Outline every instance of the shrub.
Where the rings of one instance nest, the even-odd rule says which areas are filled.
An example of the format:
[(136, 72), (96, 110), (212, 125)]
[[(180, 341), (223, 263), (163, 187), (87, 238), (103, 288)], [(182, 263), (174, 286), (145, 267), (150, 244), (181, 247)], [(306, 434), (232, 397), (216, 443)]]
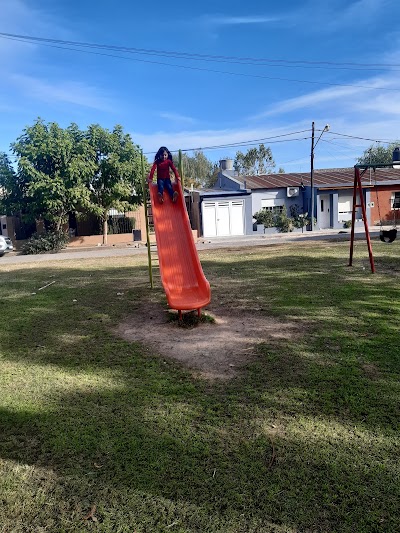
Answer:
[(296, 204), (294, 204), (290, 206), (290, 214), (293, 222), (293, 226), (296, 228), (303, 228), (309, 224), (310, 224), (310, 219), (307, 212), (305, 213), (301, 213), (302, 209)]
[(352, 226), (352, 221), (350, 220), (345, 221), (343, 223), (343, 227), (346, 228), (351, 228)]
[(276, 218), (275, 224), (279, 232), (292, 232), (294, 228), (293, 220), (292, 218), (287, 216), (287, 212), (286, 207), (283, 207), (282, 211)]
[(256, 221), (257, 224), (263, 224), (265, 228), (275, 227), (275, 216), (272, 211), (271, 211), (264, 208), (254, 214), (253, 217)]
[(55, 252), (60, 250), (66, 247), (69, 241), (69, 235), (63, 232), (53, 232), (49, 231), (43, 234), (35, 233), (21, 248), (22, 254), (28, 255), (35, 254), (39, 254), (49, 252)]

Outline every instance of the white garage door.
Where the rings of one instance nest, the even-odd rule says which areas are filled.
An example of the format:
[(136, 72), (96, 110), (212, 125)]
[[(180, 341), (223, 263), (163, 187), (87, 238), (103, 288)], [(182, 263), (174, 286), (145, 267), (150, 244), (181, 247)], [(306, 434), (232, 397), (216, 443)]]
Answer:
[(202, 206), (203, 212), (203, 229), (205, 237), (225, 236), (234, 235), (244, 235), (243, 204), (243, 200), (239, 201), (203, 202)]

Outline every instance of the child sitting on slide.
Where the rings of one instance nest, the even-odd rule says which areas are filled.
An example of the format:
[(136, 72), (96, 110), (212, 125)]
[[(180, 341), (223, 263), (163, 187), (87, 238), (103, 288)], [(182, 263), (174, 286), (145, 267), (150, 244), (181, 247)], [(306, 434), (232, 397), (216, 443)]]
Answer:
[(157, 176), (158, 196), (160, 203), (163, 203), (163, 198), (164, 188), (166, 189), (174, 203), (177, 201), (178, 196), (178, 192), (173, 190), (170, 175), (170, 168), (173, 172), (177, 181), (180, 182), (180, 176), (173, 162), (171, 152), (164, 146), (157, 151), (148, 179), (148, 184), (152, 183), (155, 170), (157, 169)]

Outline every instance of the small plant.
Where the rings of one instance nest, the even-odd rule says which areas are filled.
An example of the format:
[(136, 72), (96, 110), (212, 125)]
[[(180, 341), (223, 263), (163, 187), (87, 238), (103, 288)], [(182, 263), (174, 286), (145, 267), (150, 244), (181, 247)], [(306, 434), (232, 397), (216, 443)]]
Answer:
[(346, 228), (351, 228), (352, 226), (352, 221), (350, 220), (345, 221), (343, 223), (343, 227)]
[(168, 312), (168, 318), (169, 322), (174, 322), (180, 327), (191, 329), (203, 323), (210, 323), (214, 324), (215, 320), (212, 316), (205, 313), (202, 313), (199, 318), (198, 314), (197, 316), (197, 311), (193, 311), (182, 314), (182, 318), (180, 321), (178, 313)]
[(53, 232), (49, 231), (42, 234), (35, 233), (21, 248), (22, 254), (26, 255), (39, 254), (49, 252), (56, 252), (66, 247), (69, 241), (69, 237), (67, 233), (61, 232)]

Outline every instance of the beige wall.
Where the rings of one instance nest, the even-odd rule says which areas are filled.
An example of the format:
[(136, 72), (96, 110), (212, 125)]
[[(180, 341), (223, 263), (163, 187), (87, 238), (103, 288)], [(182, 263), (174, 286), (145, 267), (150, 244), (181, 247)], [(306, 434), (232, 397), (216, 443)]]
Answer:
[[(108, 246), (119, 245), (131, 245), (140, 243), (144, 244), (146, 241), (146, 224), (144, 206), (140, 206), (137, 210), (126, 214), (128, 216), (132, 216), (135, 220), (135, 228), (141, 230), (141, 241), (133, 241), (133, 237), (132, 233), (120, 234), (112, 234), (107, 236)], [(90, 247), (101, 246), (103, 241), (103, 235), (88, 235), (90, 236), (72, 237), (68, 246), (69, 247)], [(15, 241), (14, 243), (18, 250), (25, 241)], [(192, 230), (192, 233), (196, 243), (198, 239), (198, 234), (197, 230)], [(44, 229), (40, 225), (40, 221), (37, 221), (37, 228), (39, 231)], [(155, 235), (154, 234), (150, 235), (150, 242), (155, 242)]]
[[(102, 246), (102, 235), (91, 235), (93, 236), (73, 237), (68, 246), (71, 247), (81, 247)], [(131, 233), (125, 234), (116, 234), (108, 235), (107, 239), (108, 243), (106, 246), (134, 244), (133, 237)], [(141, 233), (142, 241), (136, 241), (135, 240), (136, 244), (146, 242), (146, 230), (144, 229)], [(195, 242), (199, 241), (198, 240), (197, 230), (192, 230), (193, 237)], [(153, 233), (150, 237), (150, 242), (155, 242), (155, 236)]]
[[(92, 236), (73, 237), (70, 241), (68, 246), (72, 247), (87, 246), (98, 246), (102, 245), (103, 237), (102, 235), (90, 235)], [(125, 234), (116, 234), (108, 235), (107, 238), (108, 245), (124, 244), (133, 243), (133, 237), (131, 233)], [(142, 234), (142, 239), (146, 237)]]
[(135, 219), (135, 229), (141, 229), (142, 231), (142, 236), (145, 232), (146, 224), (145, 218), (145, 214), (144, 205), (140, 205), (137, 210), (125, 213), (125, 217), (130, 217)]

